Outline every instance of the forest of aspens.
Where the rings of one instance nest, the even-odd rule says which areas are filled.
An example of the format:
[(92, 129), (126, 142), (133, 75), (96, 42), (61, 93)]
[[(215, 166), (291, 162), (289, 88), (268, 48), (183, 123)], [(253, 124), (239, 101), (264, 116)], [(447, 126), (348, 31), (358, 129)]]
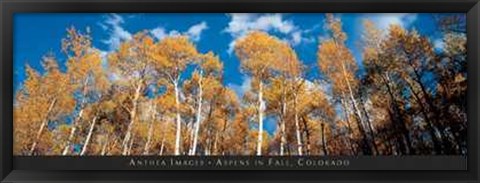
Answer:
[[(252, 31), (236, 40), (232, 53), (240, 62), (239, 70), (252, 78), (250, 89), (241, 97), (222, 81), (229, 76), (224, 70), (224, 63), (214, 51), (201, 52), (189, 37), (180, 35), (156, 39), (145, 31), (136, 32), (130, 40), (121, 42), (119, 48), (108, 53), (105, 64), (99, 51), (93, 45), (89, 31), (67, 26), (62, 44), (63, 63), (53, 54), (46, 53), (41, 61), (44, 73), (28, 65), (21, 69), (26, 73), (26, 78), (15, 93), (14, 110), (14, 154), (22, 156), (155, 156), (179, 155), (184, 156), (288, 156), (425, 155), (465, 155), (467, 151), (467, 119), (466, 110), (467, 72), (465, 23), (457, 16), (442, 16), (437, 21), (438, 29), (442, 30), (444, 45), (441, 50), (435, 50), (432, 40), (415, 30), (393, 24), (382, 30), (366, 18), (363, 22), (362, 39), (357, 45), (363, 50), (359, 61), (345, 43), (349, 38), (342, 21), (333, 14), (326, 14), (323, 28), (330, 34), (316, 45), (316, 69), (320, 73), (316, 79), (304, 79), (311, 68), (303, 64), (289, 43), (264, 31)], [(277, 127), (275, 131), (264, 130), (265, 120), (274, 120)], [(65, 63), (64, 70), (59, 68)], [(361, 67), (363, 74), (358, 74)]]

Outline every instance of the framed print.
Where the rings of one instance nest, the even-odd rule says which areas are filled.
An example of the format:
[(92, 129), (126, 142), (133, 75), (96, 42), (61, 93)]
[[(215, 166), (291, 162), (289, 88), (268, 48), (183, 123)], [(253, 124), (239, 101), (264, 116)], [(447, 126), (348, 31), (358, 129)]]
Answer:
[(402, 1), (358, 0), (297, 1), (277, 0), (182, 0), (176, 1), (124, 0), (76, 1), (40, 0), (1, 1), (1, 103), (0, 182), (373, 182), (478, 182), (479, 146), (478, 103), (480, 5), (477, 0)]

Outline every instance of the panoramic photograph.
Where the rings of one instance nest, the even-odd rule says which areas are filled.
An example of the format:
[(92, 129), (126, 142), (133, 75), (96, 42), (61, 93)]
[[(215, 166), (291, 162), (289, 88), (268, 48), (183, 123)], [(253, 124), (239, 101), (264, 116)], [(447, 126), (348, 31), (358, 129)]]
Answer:
[(467, 155), (467, 57), (466, 14), (459, 13), (199, 13), (16, 13), (13, 22), (14, 89), (13, 152), (15, 156), (380, 156)]

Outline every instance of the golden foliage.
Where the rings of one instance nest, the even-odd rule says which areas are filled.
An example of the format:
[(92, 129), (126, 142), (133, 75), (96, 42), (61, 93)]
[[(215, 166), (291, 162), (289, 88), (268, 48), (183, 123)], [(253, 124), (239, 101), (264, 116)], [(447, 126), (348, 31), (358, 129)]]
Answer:
[[(447, 31), (443, 36), (443, 48), (436, 48), (428, 37), (413, 29), (408, 30), (399, 25), (391, 25), (385, 30), (378, 28), (372, 21), (364, 20), (361, 45), (362, 63), (357, 62), (351, 49), (346, 43), (348, 37), (342, 26), (342, 21), (333, 14), (326, 14), (325, 29), (329, 36), (326, 40), (319, 40), (317, 52), (318, 78), (306, 77), (308, 71), (290, 44), (265, 32), (253, 31), (236, 40), (234, 50), (240, 62), (240, 69), (251, 78), (250, 87), (239, 96), (233, 88), (225, 85), (224, 61), (212, 51), (201, 53), (187, 36), (169, 36), (160, 40), (153, 39), (147, 31), (136, 33), (130, 40), (122, 41), (118, 49), (105, 54), (93, 46), (89, 30), (82, 32), (72, 27), (67, 29), (66, 37), (62, 41), (62, 51), (66, 59), (60, 63), (52, 53), (43, 56), (41, 71), (26, 64), (25, 71), (26, 78), (16, 93), (14, 105), (14, 155), (60, 155), (69, 141), (76, 146), (83, 146), (86, 155), (276, 155), (348, 155), (463, 154), (467, 151), (463, 135), (466, 131), (466, 35), (460, 31)], [(272, 120), (277, 123), (277, 131), (260, 130), (259, 124), (271, 125)], [(452, 22), (443, 22), (451, 28)], [(77, 149), (71, 155), (80, 155)]]

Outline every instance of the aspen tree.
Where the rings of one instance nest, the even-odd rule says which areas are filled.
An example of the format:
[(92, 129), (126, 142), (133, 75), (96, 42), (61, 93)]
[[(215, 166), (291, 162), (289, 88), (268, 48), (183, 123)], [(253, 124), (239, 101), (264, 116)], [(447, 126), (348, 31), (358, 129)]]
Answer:
[(108, 86), (105, 74), (102, 67), (102, 60), (99, 51), (93, 48), (91, 44), (91, 38), (88, 32), (84, 34), (72, 27), (67, 30), (67, 37), (62, 40), (62, 50), (67, 56), (67, 72), (72, 83), (72, 87), (76, 90), (81, 93), (80, 99), (77, 103), (79, 110), (77, 115), (71, 125), (70, 133), (62, 153), (62, 155), (68, 155), (71, 151), (73, 143), (79, 123), (83, 120), (85, 107), (88, 100), (94, 97), (95, 92), (103, 92)]
[(364, 118), (360, 111), (357, 99), (354, 95), (354, 90), (358, 84), (358, 80), (355, 75), (357, 68), (354, 58), (350, 50), (346, 47), (345, 43), (347, 36), (342, 29), (342, 24), (340, 20), (336, 18), (331, 14), (327, 14), (326, 20), (328, 25), (328, 29), (331, 33), (331, 38), (323, 42), (319, 45), (318, 58), (318, 63), (321, 70), (332, 82), (336, 93), (345, 93), (348, 97), (348, 99), (353, 108), (353, 114), (356, 116), (358, 129), (363, 139), (361, 144), (363, 153), (367, 155), (373, 153), (364, 128)]
[(264, 123), (264, 118), (266, 106), (266, 102), (264, 99), (264, 92), (267, 80), (272, 74), (280, 63), (278, 57), (282, 55), (282, 51), (286, 49), (280, 49), (281, 45), (283, 45), (280, 40), (263, 32), (255, 31), (238, 40), (235, 46), (235, 52), (241, 63), (242, 70), (252, 76), (256, 83), (255, 87), (257, 91), (257, 100), (258, 122), (258, 126), (256, 154), (258, 156), (262, 156), (262, 144), (264, 144), (264, 135), (259, 135), (264, 133), (263, 127)]
[(166, 38), (153, 45), (153, 50), (151, 50), (150, 57), (153, 61), (156, 69), (160, 76), (165, 77), (174, 88), (176, 111), (176, 133), (175, 146), (174, 155), (180, 155), (182, 121), (181, 116), (180, 85), (182, 74), (188, 65), (194, 61), (198, 59), (198, 53), (196, 49), (194, 44), (190, 42), (189, 38), (182, 36), (175, 36)]
[(153, 83), (155, 74), (154, 69), (150, 66), (152, 62), (149, 56), (152, 47), (154, 43), (152, 38), (144, 33), (137, 33), (132, 40), (122, 43), (117, 51), (109, 55), (109, 62), (114, 73), (113, 77), (121, 78), (126, 91), (130, 93), (127, 97), (131, 103), (124, 108), (129, 114), (129, 122), (121, 145), (123, 149), (121, 154), (126, 155), (129, 149), (129, 145), (132, 141), (132, 130), (137, 119), (138, 107), (139, 103), (142, 98), (147, 86)]

